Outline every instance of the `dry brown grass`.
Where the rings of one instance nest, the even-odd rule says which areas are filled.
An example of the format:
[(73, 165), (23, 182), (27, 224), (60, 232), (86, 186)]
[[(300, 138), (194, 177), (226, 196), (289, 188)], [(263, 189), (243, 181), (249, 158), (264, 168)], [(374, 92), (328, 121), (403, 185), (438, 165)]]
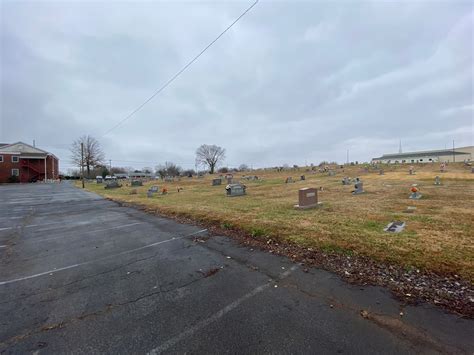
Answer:
[[(315, 247), (325, 250), (365, 255), (381, 261), (395, 263), (408, 267), (422, 268), (440, 273), (456, 273), (469, 280), (474, 280), (474, 237), (473, 228), (474, 174), (461, 164), (451, 164), (446, 173), (440, 173), (437, 165), (417, 166), (417, 175), (409, 175), (407, 166), (393, 167), (385, 166), (385, 175), (379, 175), (374, 169), (366, 174), (360, 166), (337, 169), (337, 175), (333, 177), (320, 173), (312, 174), (304, 169), (283, 172), (267, 171), (253, 171), (263, 180), (257, 181), (240, 180), (248, 186), (246, 196), (230, 198), (225, 196), (224, 185), (211, 187), (211, 175), (201, 179), (183, 179), (174, 183), (150, 182), (139, 188), (137, 195), (130, 195), (130, 187), (113, 190), (104, 190), (103, 186), (90, 183), (87, 188), (104, 196), (118, 201), (141, 204), (154, 211), (169, 215), (185, 216), (198, 222), (217, 223), (222, 227), (243, 230), (257, 238), (270, 238), (307, 247)], [(300, 211), (292, 207), (297, 201), (298, 188), (323, 186), (324, 190), (318, 193), (324, 208)], [(343, 186), (340, 181), (344, 175), (361, 177), (366, 194), (354, 196), (350, 193), (354, 186)], [(405, 231), (399, 234), (390, 234), (383, 231), (385, 225), (394, 220), (400, 220), (408, 222)], [(146, 190), (153, 184), (167, 187), (170, 194), (146, 198)], [(408, 200), (412, 183), (417, 183), (423, 197), (420, 201)], [(284, 180), (288, 175), (298, 179), (301, 174), (306, 174), (306, 180), (285, 185)], [(442, 179), (442, 186), (434, 186), (434, 178), (438, 174)], [(403, 212), (409, 206), (416, 206), (414, 214), (407, 214)], [(179, 193), (175, 192), (178, 186), (185, 189)], [(244, 174), (233, 175), (238, 178)]]

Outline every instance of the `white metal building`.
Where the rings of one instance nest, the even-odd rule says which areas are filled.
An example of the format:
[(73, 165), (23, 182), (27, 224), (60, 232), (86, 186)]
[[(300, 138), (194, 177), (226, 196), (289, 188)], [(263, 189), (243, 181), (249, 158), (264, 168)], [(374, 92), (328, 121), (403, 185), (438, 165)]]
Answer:
[(403, 163), (417, 163), (450, 162), (472, 162), (474, 155), (474, 146), (467, 146), (469, 147), (464, 147), (452, 149), (448, 149), (424, 151), (411, 152), (392, 154), (385, 154), (380, 157), (372, 159), (372, 163), (384, 163), (388, 164)]

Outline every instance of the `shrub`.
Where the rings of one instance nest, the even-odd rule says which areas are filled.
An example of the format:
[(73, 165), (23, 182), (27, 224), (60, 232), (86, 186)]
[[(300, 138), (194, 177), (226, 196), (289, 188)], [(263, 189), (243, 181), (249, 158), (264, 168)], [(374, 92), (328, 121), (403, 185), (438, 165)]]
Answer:
[(19, 181), (19, 180), (18, 176), (15, 176), (13, 175), (9, 177), (8, 180), (9, 183), (18, 183)]

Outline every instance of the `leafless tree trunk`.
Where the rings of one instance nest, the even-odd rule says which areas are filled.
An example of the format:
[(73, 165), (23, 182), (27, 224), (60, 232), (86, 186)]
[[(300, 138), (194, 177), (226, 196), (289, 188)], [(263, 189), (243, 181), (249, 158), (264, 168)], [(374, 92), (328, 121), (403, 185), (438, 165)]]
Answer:
[(204, 144), (199, 147), (196, 151), (196, 163), (202, 165), (208, 166), (211, 174), (213, 174), (217, 165), (225, 159), (225, 149), (222, 148), (215, 145), (208, 145)]
[(87, 171), (87, 176), (90, 177), (90, 172), (92, 168), (102, 163), (104, 159), (104, 154), (100, 145), (97, 139), (88, 135), (84, 135), (79, 138), (72, 143), (70, 150), (72, 155), (71, 156), (72, 161), (78, 166), (81, 167), (81, 143), (85, 144), (84, 145), (84, 165)]

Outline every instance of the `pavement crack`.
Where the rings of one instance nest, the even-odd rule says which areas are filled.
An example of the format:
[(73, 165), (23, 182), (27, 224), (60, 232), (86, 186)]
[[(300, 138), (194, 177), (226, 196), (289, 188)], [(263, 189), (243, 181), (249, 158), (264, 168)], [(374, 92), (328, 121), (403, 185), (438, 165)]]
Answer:
[(203, 276), (169, 289), (164, 289), (160, 288), (159, 290), (141, 295), (133, 299), (123, 302), (108, 304), (102, 309), (92, 312), (69, 318), (57, 323), (43, 325), (38, 329), (29, 331), (24, 334), (14, 336), (0, 343), (0, 346), (10, 346), (29, 337), (39, 333), (64, 328), (74, 323), (93, 317), (104, 315), (115, 309), (140, 302), (142, 300), (161, 294), (169, 293), (189, 286), (207, 278), (208, 276), (203, 275)]
[[(275, 279), (279, 276), (272, 273), (272, 272), (266, 269), (260, 268), (262, 267), (257, 267), (249, 262), (248, 259), (236, 257), (237, 256), (233, 255), (230, 260), (232, 260), (241, 265), (251, 270), (252, 271), (256, 271), (262, 274), (271, 279)], [(199, 242), (196, 241), (196, 245), (198, 245), (207, 249), (212, 252), (216, 253), (225, 258), (227, 258), (229, 255), (217, 248), (213, 247), (207, 243), (203, 243)], [(208, 240), (213, 237), (210, 237), (206, 240)]]
[(306, 290), (293, 282), (285, 281), (286, 286), (294, 289), (309, 297), (319, 299), (334, 308), (344, 309), (355, 314), (359, 313), (364, 318), (380, 327), (385, 329), (396, 336), (413, 344), (421, 345), (425, 348), (429, 348), (441, 353), (459, 353), (460, 349), (455, 348), (444, 345), (436, 339), (430, 336), (425, 330), (415, 327), (404, 322), (399, 318), (388, 315), (365, 311), (356, 306), (352, 306), (341, 302), (332, 297), (326, 296), (320, 293), (314, 293)]
[(0, 302), (0, 305), (23, 300), (36, 296), (44, 294), (64, 288), (84, 281), (90, 279), (113, 272), (128, 266), (157, 257), (159, 253), (158, 251), (151, 256), (146, 257), (129, 262), (118, 266), (108, 270), (86, 276), (79, 279), (62, 285), (57, 287), (53, 287), (41, 292), (33, 293), (23, 297), (17, 297), (14, 299), (9, 300)]

